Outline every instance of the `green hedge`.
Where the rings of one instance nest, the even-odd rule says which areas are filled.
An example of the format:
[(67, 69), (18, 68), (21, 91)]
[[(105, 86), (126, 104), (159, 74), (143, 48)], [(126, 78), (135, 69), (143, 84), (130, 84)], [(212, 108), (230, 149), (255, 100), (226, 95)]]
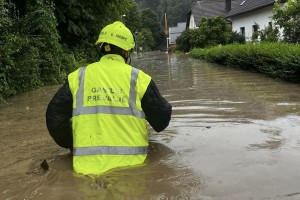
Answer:
[(38, 0), (32, 6), (28, 8), (28, 13), (21, 17), (17, 17), (15, 5), (10, 1), (6, 1), (0, 0), (0, 59), (0, 104), (4, 102), (7, 97), (23, 92), (32, 90), (44, 85), (57, 84), (62, 82), (68, 73), (76, 68), (76, 61), (72, 53), (65, 53), (59, 41), (60, 38), (56, 29), (57, 23), (54, 14), (54, 10), (53, 6), (45, 6), (42, 1)]
[(291, 44), (283, 43), (248, 43), (246, 44), (235, 44), (223, 46), (218, 46), (206, 49), (194, 49), (190, 52), (190, 56), (194, 58), (207, 60), (209, 62), (217, 63), (222, 65), (244, 69), (267, 74), (271, 76), (271, 77), (283, 79), (294, 82), (300, 82), (300, 45)]

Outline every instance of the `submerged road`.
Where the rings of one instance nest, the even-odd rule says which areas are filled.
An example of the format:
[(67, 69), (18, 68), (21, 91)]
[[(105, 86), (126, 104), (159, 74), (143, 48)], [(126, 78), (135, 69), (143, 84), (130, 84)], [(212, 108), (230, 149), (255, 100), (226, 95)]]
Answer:
[[(185, 56), (168, 55), (163, 52), (154, 52), (134, 57), (132, 65), (151, 75), (165, 98), (173, 105), (172, 119), (168, 128), (159, 134), (149, 127), (150, 137), (149, 155), (145, 165), (112, 171), (99, 176), (82, 176), (72, 172), (72, 159), (68, 151), (57, 146), (50, 137), (45, 126), (45, 113), (47, 105), (59, 86), (44, 87), (32, 92), (24, 93), (8, 99), (8, 104), (0, 105), (0, 164), (0, 199), (155, 199), (159, 200), (188, 199), (218, 200), (271, 199), (300, 199), (300, 85), (280, 81), (269, 78), (264, 75), (220, 66), (189, 58)], [(39, 167), (44, 158), (49, 162), (49, 171), (44, 171)]]

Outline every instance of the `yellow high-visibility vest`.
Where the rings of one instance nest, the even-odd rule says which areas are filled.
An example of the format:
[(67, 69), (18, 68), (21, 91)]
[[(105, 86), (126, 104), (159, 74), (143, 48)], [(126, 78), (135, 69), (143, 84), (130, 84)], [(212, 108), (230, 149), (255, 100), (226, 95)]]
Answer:
[(81, 68), (72, 73), (68, 77), (69, 84), (73, 99), (73, 112), (72, 119), (73, 141), (73, 168), (75, 172), (85, 174), (100, 174), (114, 168), (118, 167), (142, 164), (147, 157), (148, 137), (147, 124), (144, 113), (141, 107), (141, 100), (152, 78), (142, 71), (125, 64), (124, 59), (118, 55), (111, 54), (102, 57), (100, 61)]

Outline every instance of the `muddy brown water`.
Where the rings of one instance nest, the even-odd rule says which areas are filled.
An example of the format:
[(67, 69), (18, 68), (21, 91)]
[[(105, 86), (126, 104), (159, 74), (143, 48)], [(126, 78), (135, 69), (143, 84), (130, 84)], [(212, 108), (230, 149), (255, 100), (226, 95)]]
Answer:
[[(35, 91), (24, 93), (8, 99), (8, 104), (0, 105), (0, 164), (0, 199), (126, 199), (177, 200), (181, 199), (210, 200), (300, 199), (300, 85), (288, 83), (268, 78), (264, 75), (220, 66), (182, 56), (168, 55), (163, 52), (140, 55), (133, 59), (133, 65), (143, 70), (152, 76), (164, 97), (173, 105), (172, 119), (168, 128), (160, 133), (155, 133), (149, 126), (150, 138), (149, 157), (144, 165), (111, 171), (100, 176), (84, 176), (72, 172), (72, 159), (68, 151), (57, 146), (48, 135), (45, 124), (45, 112), (47, 105), (59, 86), (44, 87)], [(46, 172), (39, 167), (43, 159), (47, 160), (50, 168)]]

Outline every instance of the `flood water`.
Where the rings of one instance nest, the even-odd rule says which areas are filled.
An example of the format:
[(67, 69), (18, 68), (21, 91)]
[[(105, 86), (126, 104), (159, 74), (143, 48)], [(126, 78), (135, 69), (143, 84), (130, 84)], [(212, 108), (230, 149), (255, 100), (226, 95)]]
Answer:
[[(300, 85), (280, 81), (269, 78), (264, 75), (220, 66), (182, 56), (168, 55), (163, 52), (149, 53), (133, 58), (133, 66), (138, 67), (153, 77), (162, 94), (173, 106), (172, 119), (168, 128), (159, 134), (149, 127), (150, 139), (149, 155), (145, 165), (111, 171), (100, 176), (84, 176), (72, 172), (72, 159), (68, 151), (56, 145), (49, 136), (45, 124), (45, 113), (47, 104), (60, 86), (45, 87), (35, 91), (21, 94), (9, 99), (6, 104), (0, 106), (0, 164), (0, 199), (129, 199), (174, 200), (184, 199), (207, 200), (248, 200), (265, 199), (269, 200), (300, 199)], [(50, 167), (47, 172), (40, 168), (40, 164), (46, 158)]]

